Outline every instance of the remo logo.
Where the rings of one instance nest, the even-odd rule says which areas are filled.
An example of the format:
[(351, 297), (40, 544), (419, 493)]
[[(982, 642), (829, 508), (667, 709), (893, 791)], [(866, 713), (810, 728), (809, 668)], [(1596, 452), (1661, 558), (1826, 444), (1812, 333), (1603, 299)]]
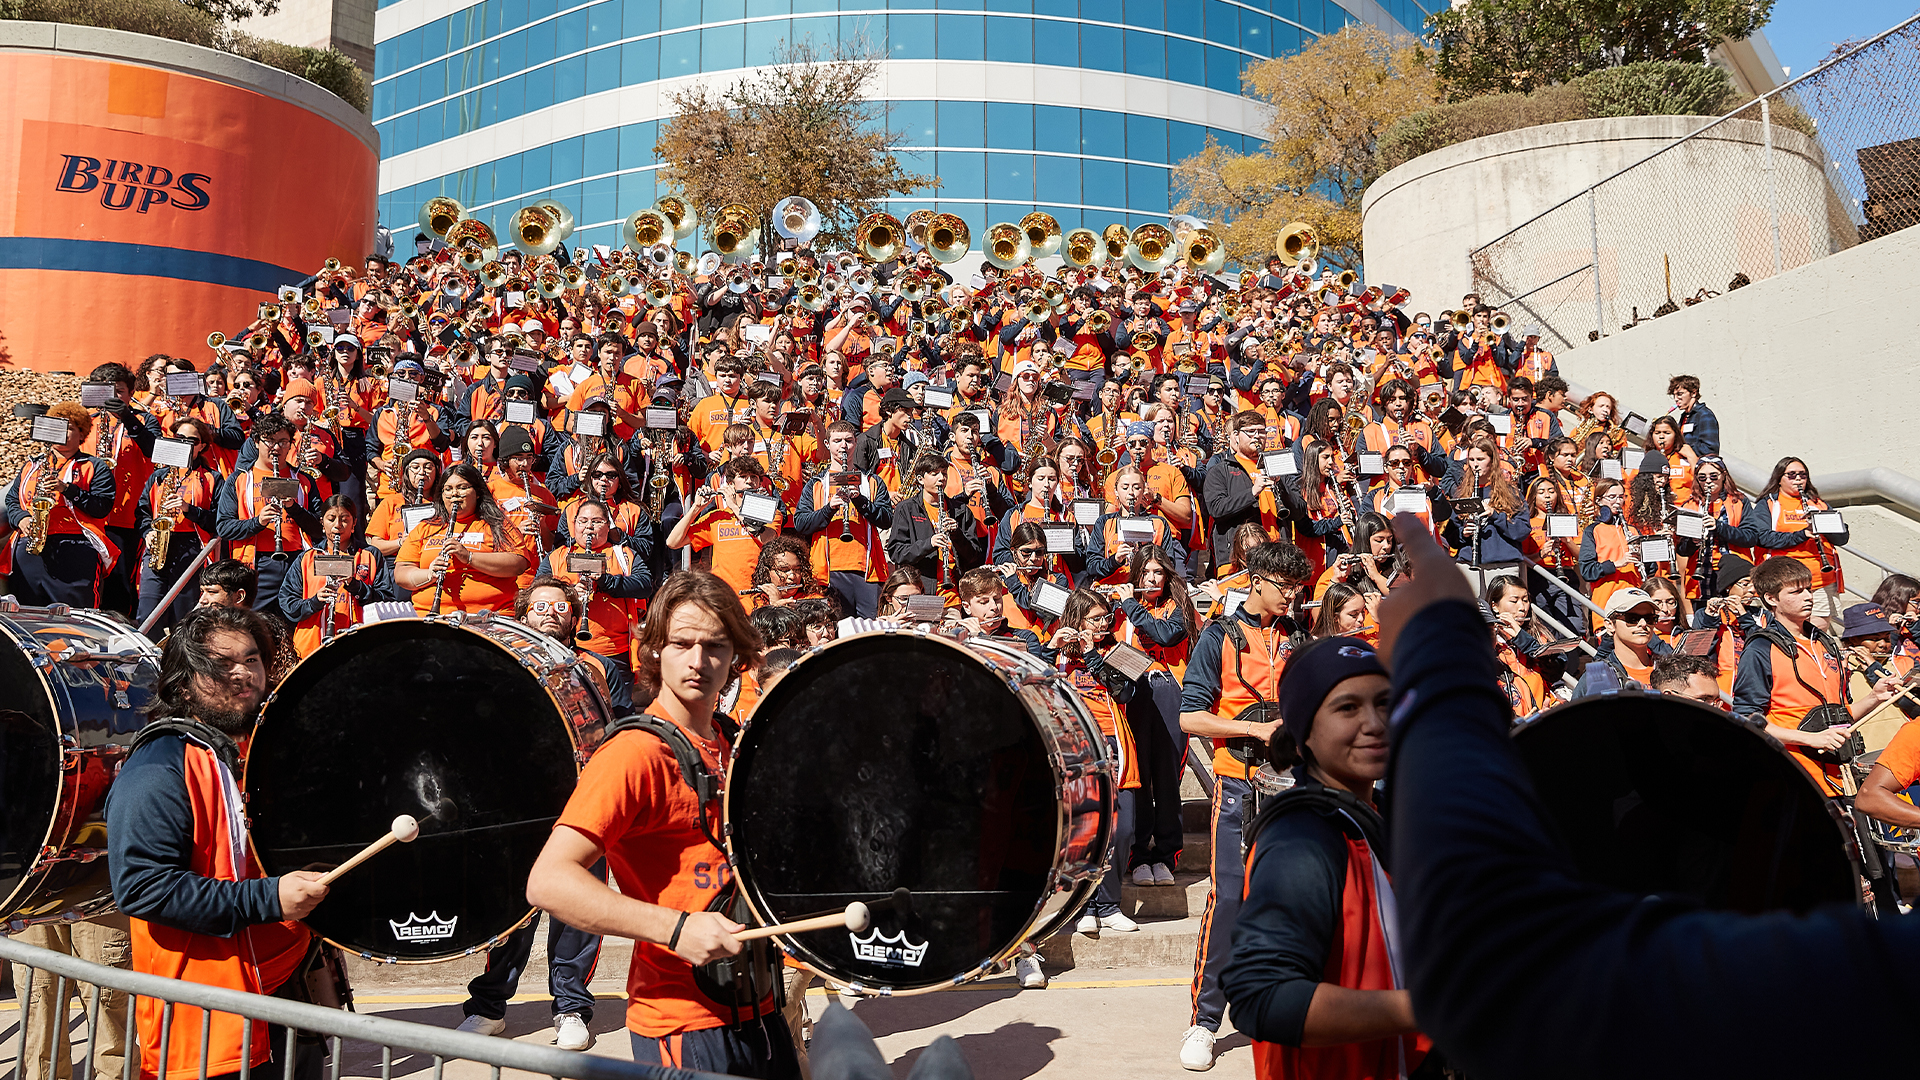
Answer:
[(57, 192), (80, 193), (99, 191), (102, 207), (113, 210), (133, 209), (144, 215), (154, 206), (169, 205), (181, 210), (196, 211), (206, 208), (211, 201), (207, 188), (212, 179), (204, 173), (185, 173), (178, 176), (163, 166), (66, 154), (56, 187)]

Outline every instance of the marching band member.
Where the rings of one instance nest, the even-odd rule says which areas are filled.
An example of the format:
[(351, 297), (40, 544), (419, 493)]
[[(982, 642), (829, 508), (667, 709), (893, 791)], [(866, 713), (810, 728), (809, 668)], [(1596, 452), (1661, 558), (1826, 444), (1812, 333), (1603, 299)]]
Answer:
[(779, 522), (760, 522), (741, 517), (745, 495), (767, 491), (767, 477), (758, 460), (750, 455), (732, 458), (721, 467), (713, 484), (697, 489), (687, 507), (687, 512), (674, 524), (665, 541), (668, 548), (676, 550), (691, 547), (696, 555), (708, 551), (712, 572), (738, 590), (748, 588), (763, 545), (779, 533)]
[(860, 431), (842, 419), (828, 428), (828, 464), (807, 486), (794, 516), (794, 529), (803, 536), (812, 538), (812, 564), (826, 571), (829, 588), (839, 596), (844, 610), (857, 617), (874, 618), (877, 611), (879, 586), (889, 572), (882, 533), (891, 522), (891, 501), (887, 489), (871, 472), (854, 468), (849, 459)]
[(1127, 858), (1133, 843), (1135, 802), (1140, 785), (1138, 753), (1124, 711), (1136, 692), (1136, 684), (1105, 661), (1104, 655), (1114, 644), (1114, 611), (1105, 599), (1091, 589), (1083, 588), (1073, 591), (1043, 654), (1051, 660), (1085, 703), (1105, 739), (1109, 755), (1116, 764), (1115, 818), (1107, 856), (1107, 868), (1075, 929), (1078, 933), (1097, 936), (1103, 931), (1138, 933), (1140, 926), (1121, 911), (1119, 903)]
[[(191, 464), (186, 469), (158, 468), (148, 477), (136, 520), (136, 534), (147, 540), (142, 551), (142, 568), (137, 619), (143, 623), (177, 579), (198, 559), (202, 546), (215, 535), (218, 524), (218, 499), (223, 480), (209, 465), (206, 456), (208, 430), (204, 422), (189, 417), (174, 421), (170, 436), (193, 445)], [(169, 613), (155, 624), (154, 630), (169, 628), (193, 608), (197, 590), (191, 581), (171, 603)], [(173, 521), (162, 566), (154, 568), (152, 547), (154, 522), (162, 517)]]
[(1845, 584), (1836, 549), (1850, 541), (1850, 531), (1844, 528), (1830, 537), (1813, 531), (1812, 513), (1829, 509), (1813, 485), (1807, 464), (1799, 458), (1785, 457), (1776, 462), (1766, 487), (1753, 501), (1754, 524), (1781, 536), (1758, 533), (1754, 545), (1793, 559), (1808, 569), (1814, 594), (1813, 625), (1823, 630), (1841, 618), (1840, 594)]
[[(299, 657), (307, 657), (332, 637), (362, 622), (364, 603), (395, 599), (391, 565), (375, 547), (356, 543), (358, 508), (349, 496), (335, 495), (323, 502), (320, 519), (323, 541), (301, 553), (282, 581), (279, 600), (280, 611), (294, 626), (292, 644)], [(350, 576), (322, 574), (315, 560), (322, 555), (346, 555), (352, 559)]]
[(766, 606), (789, 606), (826, 598), (828, 594), (825, 585), (813, 574), (808, 546), (796, 537), (783, 535), (770, 539), (762, 548), (753, 573), (752, 588), (744, 591), (744, 599), (751, 610)]
[(442, 470), (442, 464), (438, 455), (427, 449), (415, 449), (402, 458), (397, 469), (400, 479), (398, 490), (382, 497), (371, 515), (366, 531), (366, 541), (388, 559), (396, 555), (405, 537), (401, 511), (407, 507), (426, 504)]
[(1136, 795), (1134, 835), (1128, 839), (1134, 885), (1172, 886), (1184, 834), (1179, 790), (1186, 760), (1187, 736), (1179, 729), (1180, 681), (1200, 623), (1175, 559), (1165, 550), (1149, 543), (1134, 550), (1127, 584), (1110, 589), (1117, 606), (1115, 638), (1146, 653), (1153, 664), (1138, 682), (1126, 710), (1142, 784)]
[[(277, 617), (280, 586), (294, 557), (320, 536), (320, 524), (312, 509), (323, 499), (314, 475), (289, 467), (289, 456), (295, 444), (293, 424), (281, 413), (268, 413), (259, 418), (239, 459), (249, 467), (230, 476), (220, 491), (216, 527), (231, 557), (253, 567), (259, 582), (253, 602), (255, 610)], [(275, 498), (269, 488), (284, 485), (291, 480), (291, 497)]]
[[(569, 585), (584, 637), (578, 648), (597, 657), (605, 675), (613, 705), (620, 710), (631, 710), (633, 681), (630, 651), (633, 624), (643, 601), (651, 594), (653, 586), (650, 567), (627, 544), (612, 542), (609, 506), (590, 496), (574, 506), (570, 542), (550, 551), (544, 577)], [(604, 558), (603, 569), (597, 573), (570, 569), (569, 559), (577, 554)]]
[(104, 529), (116, 502), (116, 481), (111, 462), (82, 452), (93, 432), (94, 419), (78, 401), (62, 401), (49, 408), (45, 415), (67, 422), (67, 439), (61, 444), (51, 445), (27, 462), (16, 481), (6, 488), (5, 512), (14, 535), (7, 541), (5, 570), (12, 570), (15, 597), (23, 603), (38, 605), (63, 604), (85, 608), (99, 607), (102, 584), (119, 554)]
[(393, 576), (398, 587), (410, 593), (415, 609), (423, 615), (439, 615), (443, 610), (511, 612), (519, 590), (518, 579), (534, 560), (533, 542), (514, 526), (491, 494), (479, 470), (471, 463), (451, 465), (439, 478), (429, 496), (434, 512), (409, 532), (397, 556)]

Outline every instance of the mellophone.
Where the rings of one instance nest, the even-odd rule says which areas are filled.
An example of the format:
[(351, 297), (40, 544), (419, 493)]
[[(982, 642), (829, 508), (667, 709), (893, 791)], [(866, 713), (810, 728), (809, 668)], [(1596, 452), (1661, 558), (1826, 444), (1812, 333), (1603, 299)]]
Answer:
[[(1062, 677), (1014, 643), (883, 631), (846, 638), (810, 653), (775, 683), (739, 733), (721, 804), (728, 858), (756, 925), (743, 938), (775, 937), (788, 954), (832, 981), (887, 994), (931, 991), (984, 976), (1077, 917), (1099, 880), (1113, 822), (1114, 772), (1097, 725)], [(243, 777), (254, 851), (267, 874), (332, 866), (329, 897), (305, 920), (326, 940), (369, 961), (429, 964), (494, 946), (536, 914), (523, 897), (530, 869), (611, 717), (604, 681), (568, 647), (506, 618), (456, 616), (374, 622), (340, 633), (296, 665), (264, 703)], [(158, 650), (105, 617), (20, 611), (0, 615), (17, 648), (0, 650), (0, 685), (29, 710), (0, 714), (8, 774), (6, 916), (24, 921), (95, 914), (111, 908), (98, 806), (158, 681)], [(51, 640), (75, 642), (89, 660), (35, 667)], [(86, 767), (62, 770), (62, 736), (92, 748), (65, 752)]]

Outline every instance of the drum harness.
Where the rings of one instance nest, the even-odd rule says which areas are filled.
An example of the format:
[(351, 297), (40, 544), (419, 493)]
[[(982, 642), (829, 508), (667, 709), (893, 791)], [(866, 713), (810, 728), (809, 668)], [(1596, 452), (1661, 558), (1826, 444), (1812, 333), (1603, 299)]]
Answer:
[[(776, 994), (776, 1013), (785, 1007), (785, 981), (775, 977), (776, 966), (770, 960), (767, 938), (751, 942), (742, 954), (691, 967), (697, 988), (714, 1003), (730, 1009), (729, 1028), (741, 1027), (740, 1008), (756, 1006), (770, 992)], [(624, 715), (605, 726), (602, 745), (624, 730), (640, 730), (651, 734), (663, 741), (674, 756), (684, 782), (693, 791), (699, 806), (701, 833), (718, 850), (725, 851), (710, 823), (709, 805), (721, 797), (721, 781), (707, 767), (703, 756), (684, 731), (674, 722), (645, 713)], [(743, 923), (750, 914), (735, 877), (705, 909)], [(731, 742), (739, 728), (729, 717), (716, 713), (713, 719), (723, 738)], [(689, 914), (683, 911), (667, 948), (672, 949)], [(763, 1026), (767, 1014), (758, 1017)]]
[[(1813, 707), (1798, 725), (1799, 730), (1811, 732), (1825, 731), (1830, 726), (1853, 723), (1846, 705), (1828, 702), (1824, 693), (1807, 683), (1800, 671), (1797, 660), (1800, 651), (1796, 642), (1792, 648), (1784, 647), (1773, 635), (1767, 634), (1767, 639), (1775, 648), (1787, 653), (1794, 678), (1812, 696), (1822, 703)], [(1825, 764), (1847, 764), (1864, 751), (1864, 735), (1852, 732), (1846, 742), (1834, 750), (1809, 750), (1809, 755)], [(1817, 646), (1828, 650), (1831, 658), (1845, 670), (1844, 664), (1827, 639), (1822, 635), (1810, 638)]]
[[(1267, 711), (1277, 710), (1277, 703), (1269, 702), (1244, 676), (1242, 655), (1249, 647), (1249, 641), (1236, 616), (1223, 616), (1221, 620), (1225, 635), (1234, 649), (1235, 677), (1254, 698), (1254, 704), (1238, 715), (1243, 716), (1251, 710), (1262, 718), (1257, 722), (1265, 722)], [(1266, 745), (1253, 736), (1237, 736), (1226, 739), (1228, 754), (1251, 770), (1267, 760)], [(1289, 655), (1295, 646), (1294, 634), (1289, 634), (1280, 649), (1281, 656)]]

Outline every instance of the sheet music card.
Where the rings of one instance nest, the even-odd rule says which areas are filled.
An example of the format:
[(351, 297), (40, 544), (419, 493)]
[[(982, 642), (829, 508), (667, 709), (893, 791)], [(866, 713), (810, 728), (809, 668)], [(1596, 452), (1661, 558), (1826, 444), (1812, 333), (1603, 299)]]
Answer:
[(1074, 525), (1066, 522), (1045, 522), (1041, 526), (1048, 554), (1073, 554), (1076, 550)]
[(1040, 581), (1031, 592), (1030, 596), (1035, 609), (1051, 618), (1057, 618), (1063, 614), (1070, 595), (1068, 591), (1049, 581)]
[(154, 450), (151, 461), (154, 466), (185, 469), (190, 468), (194, 452), (194, 446), (190, 441), (163, 437), (155, 439)]

